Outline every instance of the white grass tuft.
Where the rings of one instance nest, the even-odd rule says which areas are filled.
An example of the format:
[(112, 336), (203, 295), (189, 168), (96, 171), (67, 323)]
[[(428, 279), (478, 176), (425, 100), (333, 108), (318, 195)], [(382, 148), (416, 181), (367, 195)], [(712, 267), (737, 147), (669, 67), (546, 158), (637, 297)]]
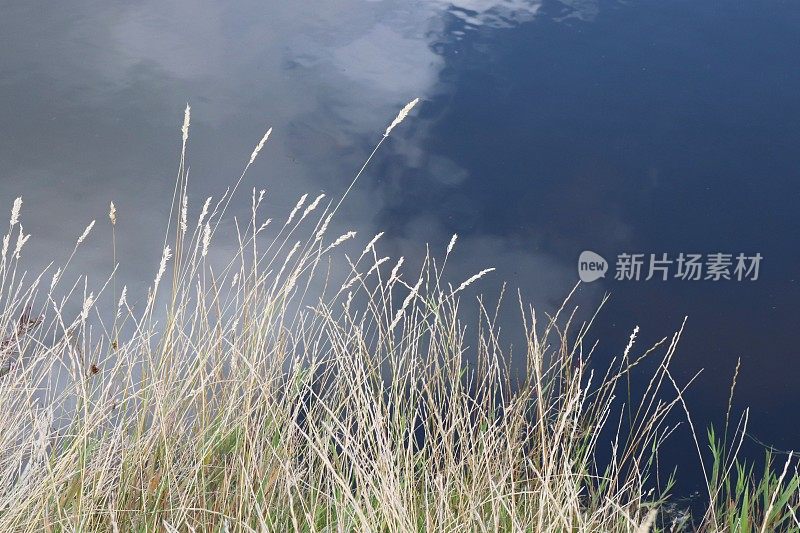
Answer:
[(189, 132), (191, 111), (191, 107), (187, 104), (184, 111), (184, 120), (181, 128), (182, 136), (182, 141), (184, 148), (189, 136)]
[(388, 137), (392, 130), (404, 120), (419, 101), (419, 98), (416, 98), (404, 106), (397, 116), (387, 128), (384, 134), (384, 137)]
[(456, 243), (458, 236), (457, 234), (453, 234), (449, 243), (446, 250), (446, 256), (449, 256), (453, 249)]
[(12, 227), (18, 223), (22, 204), (22, 197), (17, 197), (13, 202), (10, 220), (10, 226)]
[(248, 164), (249, 166), (253, 163), (260, 152), (269, 138), (272, 132), (272, 128), (270, 127), (262, 138), (256, 146), (251, 155)]
[(79, 237), (77, 241), (78, 246), (79, 245), (84, 242), (92, 230), (94, 226), (96, 221), (92, 220), (87, 226)]

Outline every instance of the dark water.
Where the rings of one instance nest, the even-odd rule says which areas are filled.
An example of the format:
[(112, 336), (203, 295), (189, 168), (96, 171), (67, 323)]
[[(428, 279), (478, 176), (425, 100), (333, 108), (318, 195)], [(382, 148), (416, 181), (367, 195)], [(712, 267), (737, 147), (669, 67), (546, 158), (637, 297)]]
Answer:
[[(797, 2), (625, 1), (440, 0), (412, 2), (338, 0), (322, 3), (213, 0), (113, 2), (71, 0), (54, 6), (47, 2), (3, 2), (0, 6), (0, 203), (9, 206), (16, 195), (24, 196), (23, 224), (34, 235), (28, 253), (32, 263), (64, 254), (91, 218), (104, 219), (110, 199), (119, 206), (122, 277), (144, 287), (157, 263), (175, 172), (183, 105), (194, 107), (189, 153), (194, 206), (209, 194), (219, 194), (235, 178), (267, 125), (276, 133), (247, 181), (241, 207), (246, 214), (249, 187), (267, 187), (267, 208), (283, 214), (302, 192), (340, 194), (389, 121), (403, 104), (418, 95), (424, 102), (384, 148), (345, 207), (341, 228), (357, 227), (363, 236), (386, 228), (389, 251), (414, 256), (426, 241), (443, 248), (454, 231), (462, 238), (452, 265), (455, 278), (495, 265), (500, 274), (483, 286), (491, 292), (502, 278), (550, 310), (578, 280), (577, 261), (582, 250), (594, 250), (609, 261), (609, 273), (581, 290), (583, 301), (595, 305), (606, 290), (612, 296), (595, 329), (599, 360), (618, 354), (635, 324), (640, 326), (642, 346), (674, 331), (689, 316), (673, 369), (680, 382), (705, 369), (686, 397), (699, 428), (722, 419), (737, 358), (743, 361), (735, 409), (751, 406), (751, 434), (782, 449), (800, 445), (798, 334), (800, 291), (797, 283), (800, 186), (800, 6)], [(762, 256), (758, 280), (614, 280), (616, 256), (622, 252), (643, 254), (724, 253)], [(74, 267), (101, 280), (111, 268), (108, 228), (101, 224)], [(700, 484), (691, 440), (679, 431), (666, 451), (666, 460), (680, 465), (686, 492)]]

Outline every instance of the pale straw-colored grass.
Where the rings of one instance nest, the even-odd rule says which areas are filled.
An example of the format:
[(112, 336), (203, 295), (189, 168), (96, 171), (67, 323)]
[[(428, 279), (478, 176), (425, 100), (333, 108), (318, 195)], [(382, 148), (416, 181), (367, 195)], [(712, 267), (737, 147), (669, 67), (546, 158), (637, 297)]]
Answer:
[[(668, 370), (680, 332), (634, 358), (635, 334), (621, 356), (602, 373), (592, 366), (587, 324), (577, 324), (567, 304), (543, 322), (519, 295), (516, 302), (528, 339), (518, 356), (523, 370), (514, 371), (493, 309), (481, 308), (481, 318), (465, 320), (460, 310), (462, 291), (493, 271), (490, 266), (464, 281), (435, 269), (434, 252), (413, 276), (403, 270), (403, 261), (378, 255), (380, 233), (367, 242), (356, 262), (340, 252), (356, 232), (331, 240), (326, 231), (339, 203), (323, 205), (321, 194), (297, 217), (308, 196), (300, 199), (282, 227), (268, 230), (259, 207), (264, 194), (253, 192), (251, 221), (234, 235), (220, 235), (219, 225), (236, 187), (205, 203), (190, 234), (184, 160), (191, 113), (187, 105), (182, 133), (181, 165), (172, 207), (180, 229), (165, 246), (149, 294), (132, 302), (126, 286), (108, 311), (100, 307), (110, 284), (88, 289), (84, 277), (65, 287), (61, 265), (48, 288), (21, 275), (19, 253), (8, 254), (8, 241), (20, 219), (21, 199), (15, 200), (0, 263), (0, 438), (0, 531), (650, 531), (661, 502), (652, 459), (671, 429), (665, 419), (677, 400), (663, 400), (673, 382)], [(644, 357), (658, 360), (628, 435), (619, 434), (618, 385)], [(600, 462), (596, 453), (611, 438), (611, 460)], [(269, 129), (245, 164), (252, 165), (271, 134)], [(387, 137), (410, 111), (416, 99), (386, 128)], [(227, 259), (214, 242), (237, 243)], [(458, 254), (455, 235), (441, 255)], [(328, 274), (335, 269), (346, 272), (341, 280)], [(770, 507), (786, 505), (781, 498), (772, 498)], [(69, 315), (72, 302), (80, 303), (77, 314)], [(111, 204), (110, 223), (118, 223)], [(90, 225), (77, 244), (89, 238)]]

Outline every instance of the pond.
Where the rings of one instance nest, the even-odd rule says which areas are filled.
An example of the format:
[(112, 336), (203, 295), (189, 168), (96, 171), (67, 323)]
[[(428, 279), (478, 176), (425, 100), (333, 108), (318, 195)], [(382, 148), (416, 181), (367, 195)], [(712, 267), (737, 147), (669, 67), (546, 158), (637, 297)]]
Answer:
[[(36, 264), (66, 252), (90, 220), (104, 218), (111, 200), (117, 205), (121, 276), (143, 291), (157, 264), (177, 168), (183, 107), (193, 106), (188, 156), (192, 205), (232, 184), (266, 127), (274, 127), (271, 143), (247, 177), (243, 190), (266, 187), (265, 208), (283, 214), (306, 192), (340, 196), (399, 108), (416, 96), (422, 100), (413, 115), (380, 150), (342, 208), (338, 229), (357, 228), (362, 238), (383, 230), (387, 254), (420, 255), (426, 243), (443, 250), (454, 232), (459, 234), (459, 250), (448, 264), (456, 279), (492, 265), (499, 271), (482, 282), (482, 291), (496, 293), (502, 280), (552, 311), (579, 280), (578, 257), (590, 250), (605, 275), (578, 287), (580, 306), (591, 308), (611, 294), (593, 329), (599, 363), (619, 354), (637, 324), (642, 347), (676, 331), (688, 316), (672, 371), (681, 384), (704, 369), (685, 396), (697, 427), (722, 423), (737, 360), (742, 359), (733, 408), (750, 407), (749, 453), (760, 454), (756, 439), (787, 450), (800, 443), (798, 371), (800, 191), (800, 4), (793, 2), (538, 0), (327, 1), (306, 5), (297, 2), (196, 0), (117, 2), (70, 0), (57, 6), (39, 0), (4, 4), (0, 10), (0, 204), (10, 207), (16, 195), (25, 198), (25, 229), (33, 234), (27, 258)], [(673, 437), (665, 458), (684, 472), (682, 490), (688, 493), (700, 487), (695, 448), (684, 425)], [(101, 227), (73, 266), (100, 281), (111, 271), (109, 228)], [(692, 253), (700, 263), (696, 277), (679, 274)], [(246, 216), (248, 200), (237, 209)]]

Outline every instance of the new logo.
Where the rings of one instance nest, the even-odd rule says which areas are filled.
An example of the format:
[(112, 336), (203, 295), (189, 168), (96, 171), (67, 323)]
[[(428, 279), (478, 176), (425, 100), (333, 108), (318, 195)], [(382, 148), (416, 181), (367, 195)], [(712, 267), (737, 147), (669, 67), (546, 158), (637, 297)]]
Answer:
[(603, 257), (596, 253), (588, 250), (582, 252), (579, 257), (578, 264), (578, 271), (580, 280), (587, 283), (592, 282), (604, 276), (608, 269), (608, 263)]

